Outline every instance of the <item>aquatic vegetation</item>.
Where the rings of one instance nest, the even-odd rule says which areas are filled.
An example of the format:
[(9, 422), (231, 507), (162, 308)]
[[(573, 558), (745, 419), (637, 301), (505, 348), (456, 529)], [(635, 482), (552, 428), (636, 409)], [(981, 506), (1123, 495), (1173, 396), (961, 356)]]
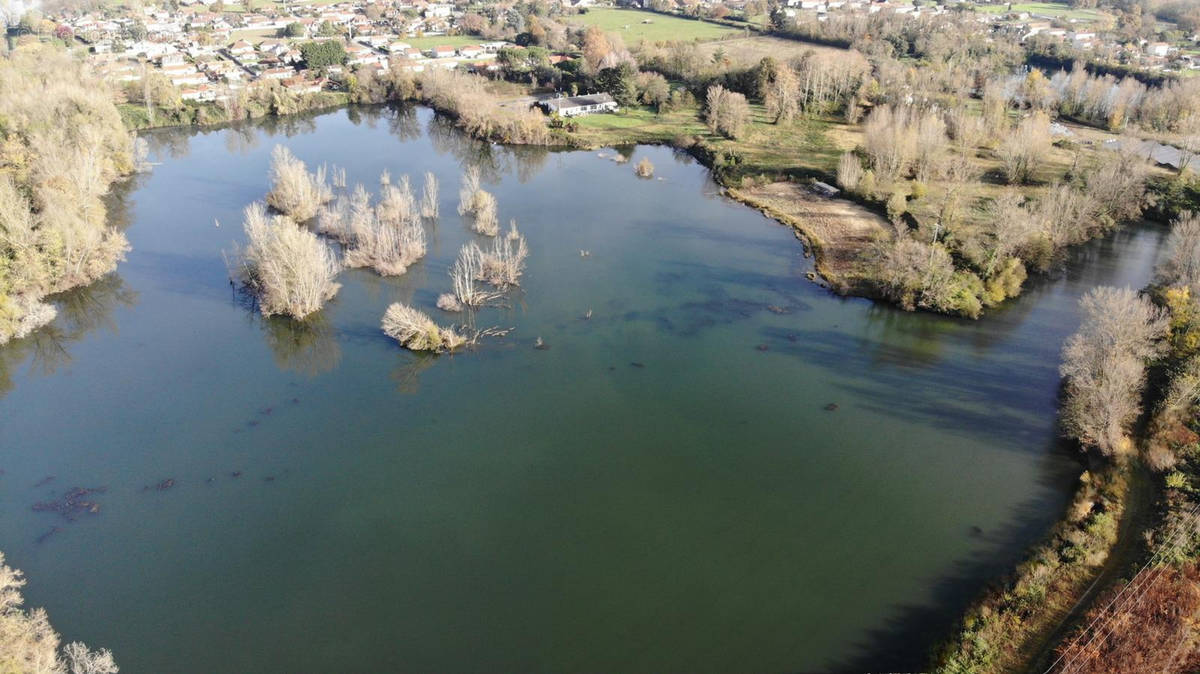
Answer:
[(245, 248), (235, 252), (235, 275), (258, 299), (260, 309), (264, 316), (280, 314), (302, 320), (317, 311), (336, 294), (341, 285), (334, 281), (340, 266), (334, 253), (311, 232), (298, 226), (287, 216), (268, 217), (264, 205), (257, 202), (245, 208), (244, 227), (248, 242)]
[(93, 651), (81, 642), (73, 642), (60, 649), (60, 636), (50, 624), (45, 609), (22, 610), (23, 598), (20, 591), (26, 582), (21, 572), (4, 564), (4, 556), (0, 552), (0, 671), (17, 673), (60, 674), (117, 674), (118, 668), (110, 650), (104, 649)]
[(437, 218), (439, 214), (439, 184), (435, 175), (431, 172), (426, 172), (424, 178), (422, 198), (420, 208), (422, 217), (429, 218)]
[(459, 193), (459, 202), (458, 211), (460, 215), (468, 215), (472, 220), (472, 228), (478, 233), (489, 236), (496, 236), (499, 232), (499, 224), (497, 216), (497, 204), (493, 195), (480, 187), (480, 176), (478, 167), (472, 166), (464, 174)]
[(515, 220), (511, 222), (511, 229), (505, 237), (495, 239), (490, 250), (480, 250), (479, 256), (481, 265), (476, 278), (500, 288), (518, 285), (525, 266), (528, 250), (524, 236), (518, 233)]
[(277, 145), (272, 152), (271, 178), (272, 186), (266, 197), (267, 204), (298, 222), (310, 220), (317, 215), (323, 205), (332, 200), (333, 194), (326, 180), (324, 167), (319, 168), (315, 174), (309, 173), (304, 162), (295, 157), (285, 146)]
[(53, 512), (58, 514), (69, 521), (74, 521), (77, 516), (84, 514), (96, 514), (100, 512), (100, 507), (98, 503), (85, 498), (95, 493), (103, 493), (107, 490), (103, 487), (97, 488), (86, 488), (76, 487), (64, 493), (59, 499), (35, 503), (31, 508), (36, 512)]
[(478, 307), (493, 303), (501, 297), (502, 293), (481, 288), (477, 282), (483, 272), (483, 252), (475, 242), (469, 242), (462, 248), (450, 272), (453, 284), (453, 292), (460, 304), (469, 307)]
[(437, 297), (436, 306), (443, 311), (452, 312), (460, 312), (464, 310), (464, 305), (454, 293), (443, 293)]
[(350, 195), (340, 196), (332, 205), (323, 209), (318, 219), (316, 230), (337, 240), (345, 246), (344, 263), (349, 267), (369, 267), (383, 275), (400, 275), (406, 272), (408, 267), (426, 254), (426, 236), (417, 212), (407, 176), (403, 176), (394, 186), (386, 170), (381, 179), (381, 196), (379, 202), (372, 208), (369, 195), (362, 185), (357, 185)]
[(438, 352), (451, 351), (466, 344), (466, 339), (450, 329), (440, 327), (428, 316), (422, 312), (402, 303), (393, 303), (386, 311), (382, 320), (382, 328), (384, 333), (396, 340), (404, 347), (414, 351), (427, 351)]

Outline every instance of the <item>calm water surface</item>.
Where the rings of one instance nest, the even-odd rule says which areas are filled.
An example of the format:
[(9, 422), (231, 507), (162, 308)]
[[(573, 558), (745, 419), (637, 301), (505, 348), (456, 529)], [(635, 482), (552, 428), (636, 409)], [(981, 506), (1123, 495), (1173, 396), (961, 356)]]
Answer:
[[(1076, 299), (1094, 284), (1144, 285), (1162, 237), (1160, 229), (1136, 228), (1082, 249), (1062, 278), (1033, 284), (1023, 297), (977, 323), (900, 312), (865, 301), (838, 299), (803, 279), (811, 264), (788, 229), (719, 196), (704, 168), (661, 148), (636, 148), (631, 162), (649, 156), (661, 179), (639, 180), (631, 167), (589, 152), (514, 151), (464, 140), (424, 111), (348, 110), (262, 126), (150, 135), (157, 167), (114, 197), (113, 218), (127, 228), (133, 251), (115, 276), (65, 298), (54, 328), (0, 352), (0, 548), (29, 575), (28, 601), (46, 608), (63, 636), (114, 649), (124, 672), (778, 672), (916, 668), (965, 603), (1057, 519), (1081, 468), (1053, 439), (1059, 344), (1077, 326)], [(266, 191), (269, 153), (280, 142), (310, 164), (335, 163), (374, 191), (380, 171), (440, 177), (442, 218), (430, 231), (430, 256), (398, 279), (354, 270), (314, 330), (262, 319), (231, 293), (222, 252), (241, 240), (240, 210)], [(377, 323), (389, 302), (408, 301), (450, 322), (432, 306), (469, 231), (455, 211), (458, 178), (466, 163), (481, 163), (503, 219), (516, 218), (533, 251), (522, 289), (508, 308), (483, 311), (476, 325), (516, 328), (509, 337), (450, 358), (405, 353), (381, 334)], [(30, 507), (77, 486), (105, 486), (100, 513), (71, 521)]]

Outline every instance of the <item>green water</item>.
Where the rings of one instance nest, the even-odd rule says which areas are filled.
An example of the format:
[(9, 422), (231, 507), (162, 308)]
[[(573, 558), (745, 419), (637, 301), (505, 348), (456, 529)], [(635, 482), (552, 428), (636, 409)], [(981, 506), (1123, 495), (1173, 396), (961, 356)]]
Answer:
[[(975, 323), (901, 311), (831, 295), (803, 278), (811, 266), (790, 230), (719, 196), (704, 168), (663, 148), (637, 148), (625, 165), (589, 152), (514, 151), (468, 141), (422, 110), (351, 110), (238, 129), (151, 134), (156, 167), (113, 195), (112, 218), (126, 228), (133, 249), (114, 277), (63, 298), (58, 321), (49, 330), (0, 351), (0, 549), (29, 576), (28, 603), (46, 607), (63, 636), (114, 649), (124, 672), (778, 672), (915, 668), (969, 600), (1059, 516), (1080, 467), (1053, 436), (1059, 347), (1077, 324), (1075, 300), (1095, 284), (1143, 285), (1163, 232), (1139, 227), (1081, 249), (1062, 277), (1033, 284), (1023, 298)], [(241, 240), (240, 210), (266, 192), (270, 149), (279, 142), (308, 162), (344, 165), (351, 180), (375, 188), (379, 173), (436, 173), (442, 182), (441, 219), (430, 231), (430, 255), (401, 278), (349, 271), (320, 328), (306, 332), (260, 318), (230, 291), (222, 252)], [(470, 233), (455, 211), (458, 177), (466, 163), (481, 163), (504, 222), (516, 217), (532, 249), (527, 273), (509, 308), (482, 311), (476, 325), (516, 329), (470, 352), (438, 359), (407, 354), (379, 332), (378, 321), (389, 302), (408, 301), (449, 322), (432, 304), (450, 286), (446, 271)], [(71, 521), (30, 507), (76, 486), (105, 486), (100, 513)], [(649, 156), (661, 179), (638, 180), (631, 165)]]

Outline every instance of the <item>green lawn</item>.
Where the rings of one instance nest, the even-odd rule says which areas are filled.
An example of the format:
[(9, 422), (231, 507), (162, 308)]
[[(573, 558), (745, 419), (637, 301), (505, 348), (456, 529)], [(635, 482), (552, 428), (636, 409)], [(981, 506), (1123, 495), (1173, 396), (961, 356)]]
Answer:
[(600, 8), (590, 10), (583, 14), (567, 17), (566, 22), (574, 24), (599, 26), (604, 32), (620, 34), (628, 46), (641, 41), (653, 42), (668, 41), (709, 41), (744, 34), (741, 30), (706, 22), (635, 10)]
[(699, 139), (716, 151), (729, 151), (740, 156), (739, 166), (727, 168), (731, 176), (748, 175), (795, 176), (819, 174), (826, 176), (832, 174), (842, 151), (856, 145), (859, 137), (847, 138), (845, 125), (821, 120), (800, 120), (790, 125), (776, 125), (770, 122), (761, 105), (751, 105), (752, 115), (744, 136), (736, 140), (726, 139), (713, 133), (701, 119), (699, 107), (692, 106), (659, 115), (649, 108), (641, 106), (625, 109), (621, 114), (597, 114), (573, 119), (580, 127), (571, 135), (585, 147), (594, 147), (644, 143), (661, 143), (688, 137)]
[[(1023, 3), (1013, 3), (1011, 12), (1026, 12), (1034, 14), (1070, 19), (1093, 21), (1099, 21), (1105, 19), (1109, 16), (1101, 11), (1093, 9), (1073, 9), (1067, 4), (1052, 2), (1027, 2)], [(1009, 12), (1007, 5), (999, 4), (980, 4), (975, 6), (976, 11), (991, 14), (1003, 14)]]
[(279, 29), (275, 28), (267, 28), (263, 29), (244, 29), (231, 31), (230, 43), (240, 40), (245, 40), (255, 45), (265, 39), (278, 37)]
[(469, 45), (477, 45), (486, 39), (477, 36), (465, 35), (443, 35), (439, 36), (407, 37), (402, 36), (398, 38), (399, 41), (407, 43), (418, 49), (424, 50), (436, 46), (450, 46), (457, 47)]

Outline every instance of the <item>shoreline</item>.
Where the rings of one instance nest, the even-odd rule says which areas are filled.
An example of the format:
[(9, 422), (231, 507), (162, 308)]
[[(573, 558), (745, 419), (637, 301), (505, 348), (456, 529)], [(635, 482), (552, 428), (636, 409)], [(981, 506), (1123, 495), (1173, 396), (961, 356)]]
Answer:
[[(726, 196), (765, 215), (794, 230), (814, 258), (814, 270), (826, 282), (821, 284), (840, 296), (851, 295), (875, 300), (882, 299), (870, 293), (870, 286), (858, 285), (850, 278), (831, 269), (829, 265), (830, 246), (802, 219), (782, 211), (746, 192), (746, 188), (733, 187), (727, 184), (720, 171), (711, 164), (710, 153), (700, 146), (683, 147), (671, 142), (651, 142), (642, 140), (633, 144), (652, 145), (665, 145), (685, 152), (694, 157), (705, 167)], [(1090, 575), (1067, 579), (1069, 587), (1061, 589), (1062, 604), (1056, 604), (1055, 612), (1042, 616), (1041, 631), (1035, 628), (1033, 634), (1024, 633), (1023, 651), (1040, 644), (1043, 653), (1049, 639), (1068, 627), (1057, 618), (1072, 615), (1078, 608), (1078, 602), (1067, 603), (1069, 599), (1084, 596), (1096, 588), (1095, 580), (1106, 572), (1103, 566)], [(303, 114), (322, 115), (353, 106), (375, 107), (389, 103), (371, 104), (343, 103), (306, 110), (288, 115), (267, 114), (259, 117), (205, 124), (177, 124), (144, 128), (136, 132), (192, 128), (198, 131), (216, 130), (248, 122), (261, 123), (272, 116), (281, 120)], [(1069, 519), (1071, 509), (1069, 505), (1061, 517), (1057, 519), (1043, 541), (1028, 549), (1019, 567), (998, 580), (1003, 587), (1018, 586), (1028, 576), (1027, 564), (1047, 543), (1064, 537), (1080, 522)], [(1115, 512), (1118, 506), (1124, 514), (1124, 492), (1120, 491), (1123, 477), (1104, 472), (1100, 481), (1081, 481), (1069, 498), (1069, 503), (1074, 503), (1091, 490), (1102, 492), (1114, 489), (1114, 509), (1104, 512)], [(987, 608), (987, 599), (993, 596), (993, 584), (988, 584), (983, 601), (973, 601), (964, 615), (964, 622), (971, 621), (975, 612)], [(851, 206), (861, 210), (865, 215), (882, 221), (882, 217), (853, 200), (816, 197), (825, 201)], [(547, 145), (548, 149), (561, 151), (586, 150), (613, 145), (592, 144), (588, 145)], [(420, 102), (441, 116), (445, 113)], [(1064, 605), (1076, 604), (1063, 614)], [(1082, 476), (1093, 474), (1091, 470), (1083, 469)], [(808, 189), (800, 183), (791, 182), (801, 189)], [(1118, 543), (1114, 539), (1108, 550)], [(413, 105), (407, 101), (398, 105)], [(1046, 630), (1055, 630), (1048, 635)]]

